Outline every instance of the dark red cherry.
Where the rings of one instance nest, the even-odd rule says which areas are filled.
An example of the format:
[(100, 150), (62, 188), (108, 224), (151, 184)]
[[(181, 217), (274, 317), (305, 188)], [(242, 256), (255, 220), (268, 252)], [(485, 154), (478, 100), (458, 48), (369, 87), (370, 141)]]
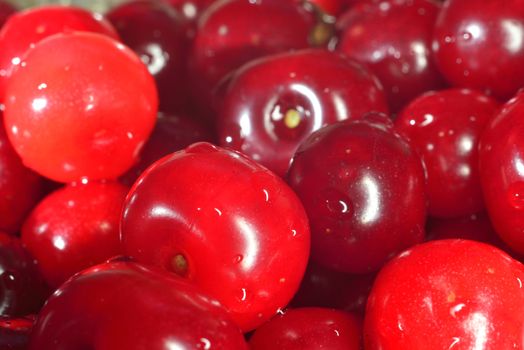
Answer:
[(32, 257), (22, 244), (18, 238), (10, 236), (4, 233), (0, 233), (0, 316), (9, 317), (19, 317), (38, 312), (48, 294), (47, 288), (44, 283), (37, 266)]
[(185, 277), (219, 300), (229, 311), (234, 319), (245, 331), (253, 329), (269, 319), (289, 302), (298, 288), (307, 264), (310, 240), (307, 218), (300, 201), (283, 180), (260, 165), (236, 152), (223, 149), (207, 143), (198, 143), (158, 161), (139, 178), (129, 193), (124, 210), (121, 227), (125, 254), (134, 257), (140, 262), (152, 264)]
[(131, 262), (120, 262), (116, 261), (93, 267), (75, 276), (60, 287), (48, 301), (39, 315), (31, 335), (29, 350), (84, 349), (170, 350), (175, 349), (248, 349), (240, 330), (229, 318), (226, 312), (217, 301), (207, 296), (194, 286), (181, 279), (158, 270), (153, 270)]
[(0, 27), (2, 27), (8, 19), (8, 18), (14, 14), (17, 10), (10, 2), (3, 0), (1, 1), (0, 2)]
[[(8, 140), (3, 123), (0, 127), (0, 230), (12, 234), (19, 232), (23, 222), (30, 211), (37, 203), (43, 195), (44, 189), (44, 182), (43, 178), (25, 167)], [(0, 113), (0, 120), (2, 115)]]
[(312, 239), (312, 259), (327, 267), (350, 273), (366, 273), (378, 270), (388, 259), (405, 249), (423, 240), (426, 209), (424, 174), (420, 159), (403, 138), (393, 131), (392, 126), (380, 122), (379, 115), (371, 115), (375, 120), (366, 119), (340, 122), (327, 126), (312, 134), (301, 145), (294, 157), (287, 177), (289, 183), (301, 199), (310, 220)]
[(435, 26), (433, 48), (436, 61), (441, 71), (448, 81), (455, 86), (474, 88), (486, 91), (502, 99), (507, 99), (514, 95), (519, 88), (524, 87), (524, 72), (521, 68), (524, 57), (524, 0), (514, 0), (505, 2), (503, 7), (499, 0), (470, 1), (450, 0), (445, 2), (442, 10), (439, 15)]
[(106, 35), (118, 40), (118, 35), (112, 25), (101, 16), (83, 9), (69, 6), (62, 6), (52, 5), (32, 8), (19, 12), (10, 17), (0, 31), (0, 83), (0, 101), (4, 101), (5, 90), (8, 79), (11, 75), (14, 69), (19, 66), (26, 51), (45, 38), (58, 33), (65, 33), (75, 31), (83, 31), (94, 32)]
[(274, 349), (285, 350), (313, 350), (320, 349), (343, 350), (360, 350), (361, 334), (361, 323), (359, 319), (351, 314), (342, 311), (320, 308), (299, 308), (287, 310), (284, 314), (276, 316), (268, 322), (257, 329), (251, 338), (249, 344), (251, 350), (270, 350)]
[(433, 27), (441, 5), (431, 0), (387, 0), (385, 1), (362, 1), (353, 7), (339, 19), (337, 26), (341, 34), (337, 49), (350, 57), (365, 65), (379, 78), (383, 85), (392, 111), (397, 112), (412, 99), (424, 92), (442, 87), (444, 83), (431, 55), (431, 44)]
[(435, 92), (431, 92), (421, 96), (411, 102), (400, 114), (395, 124), (398, 131), (409, 139), (413, 148), (419, 153), (425, 165), (427, 178), (428, 212), (430, 216), (448, 218), (465, 216), (482, 211), (484, 207), (478, 167), (478, 143), (482, 132), (499, 107), (497, 102), (483, 94), (472, 90), (460, 89), (452, 89)]
[(520, 93), (504, 105), (502, 109), (489, 123), (482, 134), (479, 151), (481, 184), (488, 213), (497, 233), (511, 248), (520, 253), (524, 254), (524, 237), (522, 233), (524, 229), (524, 137), (524, 121), (522, 117), (524, 113), (524, 93)]
[(325, 125), (346, 119), (356, 119), (371, 111), (387, 112), (387, 107), (382, 89), (376, 78), (359, 65), (338, 54), (319, 49), (308, 49), (295, 52), (277, 55), (254, 61), (235, 72), (227, 86), (218, 116), (218, 128), (220, 144), (240, 151), (282, 176), (286, 173), (291, 159), (299, 144), (313, 132)]
[(463, 240), (441, 240), (418, 245), (404, 252), (387, 264), (378, 275), (368, 301), (364, 328), (365, 348), (370, 350), (395, 349), (518, 349), (522, 344), (522, 336), (524, 328), (524, 266), (500, 250), (492, 246), (478, 242)]
[(29, 316), (22, 318), (8, 318), (0, 317), (0, 349), (5, 350), (26, 350), (28, 345), (30, 332), (33, 326), (34, 320), (34, 316)]
[(186, 58), (185, 35), (182, 29), (182, 19), (178, 13), (167, 4), (159, 1), (141, 0), (125, 3), (113, 9), (107, 14), (107, 18), (113, 23), (123, 42), (135, 52), (147, 66), (149, 71), (155, 79), (159, 95), (160, 104), (159, 109), (164, 112), (179, 113), (187, 109), (187, 86), (185, 74), (186, 66)]
[(119, 220), (123, 204), (128, 188), (116, 182), (100, 183), (95, 182), (84, 184), (72, 184), (56, 191), (44, 198), (33, 211), (25, 223), (22, 230), (22, 240), (38, 263), (47, 282), (53, 287), (57, 287), (73, 274), (86, 268), (102, 262), (121, 253), (119, 233)]
[(179, 12), (183, 19), (183, 26), (186, 37), (190, 42), (194, 37), (196, 32), (197, 22), (204, 10), (217, 0), (163, 0), (166, 2)]

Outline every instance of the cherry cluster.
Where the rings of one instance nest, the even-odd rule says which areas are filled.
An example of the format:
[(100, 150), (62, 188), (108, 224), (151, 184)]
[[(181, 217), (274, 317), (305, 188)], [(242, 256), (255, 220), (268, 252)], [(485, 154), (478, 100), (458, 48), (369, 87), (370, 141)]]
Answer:
[(524, 91), (524, 0), (444, 0), (131, 0), (102, 15), (69, 6), (43, 6), (20, 11), (0, 2), (0, 264), (0, 349), (36, 350), (329, 349), (369, 350), (524, 349)]

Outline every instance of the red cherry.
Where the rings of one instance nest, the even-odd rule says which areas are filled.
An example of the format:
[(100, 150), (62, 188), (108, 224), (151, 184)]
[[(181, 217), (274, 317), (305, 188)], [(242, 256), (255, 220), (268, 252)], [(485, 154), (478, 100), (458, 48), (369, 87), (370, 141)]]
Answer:
[(29, 341), (29, 337), (34, 321), (34, 317), (26, 317), (24, 318), (0, 318), (0, 349), (7, 350), (26, 350)]
[(55, 181), (70, 182), (84, 178), (95, 179), (107, 179), (116, 178), (131, 167), (141, 147), (153, 128), (156, 117), (157, 99), (154, 81), (143, 64), (132, 52), (121, 44), (105, 36), (91, 33), (58, 34), (37, 44), (27, 55), (21, 65), (9, 80), (5, 110), (5, 125), (10, 140), (26, 166)]
[(514, 95), (519, 88), (524, 87), (524, 72), (521, 67), (524, 56), (524, 46), (522, 42), (524, 35), (524, 0), (516, 0), (505, 2), (503, 7), (498, 0), (471, 1), (449, 0), (444, 3), (443, 8), (438, 17), (435, 28), (433, 46), (437, 63), (444, 76), (455, 86), (474, 88), (488, 91), (499, 98), (506, 99)]
[(301, 199), (310, 220), (312, 239), (312, 259), (327, 267), (350, 273), (366, 273), (378, 270), (390, 257), (423, 240), (426, 209), (424, 175), (420, 160), (404, 139), (392, 130), (392, 126), (380, 122), (380, 115), (370, 115), (368, 119), (332, 124), (310, 135), (297, 151), (288, 174), (288, 182)]
[(524, 132), (524, 121), (522, 117), (524, 113), (524, 93), (521, 93), (504, 105), (502, 109), (489, 123), (482, 134), (479, 151), (481, 184), (488, 213), (497, 232), (500, 236), (511, 248), (520, 253), (524, 253), (524, 237), (522, 233), (524, 226), (524, 140), (522, 136)]
[(383, 84), (388, 98), (389, 105), (394, 112), (398, 111), (413, 98), (426, 91), (443, 87), (443, 81), (431, 55), (431, 43), (433, 27), (441, 5), (431, 0), (387, 0), (385, 1), (363, 1), (353, 7), (339, 19), (337, 26), (342, 33), (337, 49), (352, 58), (366, 65), (380, 80)]
[(206, 8), (213, 4), (216, 0), (164, 0), (182, 15), (184, 22), (184, 27), (186, 36), (191, 42), (194, 37), (196, 32), (197, 22), (200, 17), (200, 15), (204, 12)]
[(6, 85), (9, 78), (15, 68), (19, 66), (26, 51), (42, 40), (54, 34), (76, 31), (85, 31), (103, 34), (118, 40), (118, 35), (109, 22), (104, 19), (101, 15), (93, 13), (83, 9), (69, 6), (55, 6), (44, 6), (25, 10), (12, 15), (7, 21), (0, 32), (0, 73), (0, 101), (4, 101)]
[(186, 277), (221, 302), (244, 331), (253, 329), (267, 320), (288, 303), (298, 288), (306, 267), (309, 253), (309, 229), (306, 215), (300, 202), (291, 189), (277, 176), (243, 155), (205, 143), (198, 143), (157, 162), (140, 177), (131, 190), (127, 198), (121, 225), (122, 236), (125, 253), (141, 262), (150, 263)]
[(378, 276), (368, 301), (364, 330), (366, 349), (476, 349), (516, 349), (521, 346), (524, 327), (524, 290), (521, 285), (524, 280), (524, 266), (500, 250), (489, 245), (472, 241), (460, 240), (444, 240), (422, 244), (402, 253), (385, 266)]
[(435, 92), (431, 92), (421, 96), (411, 102), (401, 113), (396, 121), (396, 126), (399, 131), (410, 140), (411, 144), (421, 157), (425, 165), (427, 177), (428, 209), (429, 215), (437, 217), (461, 217), (479, 212), (484, 209), (478, 166), (478, 143), (482, 132), (499, 107), (496, 101), (476, 91), (462, 89), (452, 89)]
[(317, 49), (309, 49), (269, 57), (255, 61), (241, 68), (232, 76), (225, 93), (218, 117), (218, 128), (220, 144), (240, 151), (282, 176), (286, 173), (291, 159), (298, 146), (314, 131), (325, 125), (344, 119), (356, 119), (371, 111), (387, 112), (387, 107), (381, 87), (377, 80), (359, 65), (337, 54)]
[(255, 331), (249, 343), (251, 350), (269, 350), (273, 349), (286, 350), (312, 350), (321, 349), (344, 350), (360, 350), (361, 330), (360, 320), (349, 313), (335, 310), (319, 308), (288, 309), (283, 315), (278, 315)]
[(4, 0), (0, 0), (0, 27), (2, 27), (8, 19), (8, 18), (14, 14), (17, 10), (12, 4)]
[(126, 187), (117, 183), (103, 183), (73, 184), (58, 190), (42, 200), (28, 218), (22, 229), (22, 240), (28, 249), (38, 262), (46, 280), (52, 287), (57, 287), (73, 274), (81, 270), (104, 261), (121, 253), (119, 234), (119, 220), (125, 197), (128, 191)]
[(201, 293), (197, 288), (179, 278), (129, 262), (111, 262), (91, 268), (75, 276), (60, 287), (48, 301), (39, 315), (31, 336), (29, 350), (82, 349), (120, 349), (137, 350), (142, 349), (155, 350), (178, 349), (248, 349), (242, 334), (218, 302)]

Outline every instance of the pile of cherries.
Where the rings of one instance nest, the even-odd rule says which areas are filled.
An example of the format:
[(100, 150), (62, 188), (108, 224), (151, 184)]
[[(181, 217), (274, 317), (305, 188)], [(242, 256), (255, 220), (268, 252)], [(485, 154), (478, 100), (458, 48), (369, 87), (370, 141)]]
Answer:
[(75, 7), (47, 6), (20, 11), (0, 3), (0, 101), (2, 108), (0, 135), (0, 349), (60, 350), (303, 349), (437, 349), (524, 349), (524, 91), (524, 0), (479, 0), (132, 0), (100, 15)]

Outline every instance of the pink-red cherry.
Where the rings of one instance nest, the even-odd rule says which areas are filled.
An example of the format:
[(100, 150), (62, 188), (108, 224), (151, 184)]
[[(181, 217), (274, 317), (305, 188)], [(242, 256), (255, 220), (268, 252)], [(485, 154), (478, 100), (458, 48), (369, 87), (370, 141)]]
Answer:
[(524, 1), (516, 0), (505, 2), (503, 7), (498, 0), (471, 1), (451, 0), (445, 2), (436, 22), (433, 45), (435, 59), (441, 71), (448, 81), (455, 86), (473, 88), (488, 92), (499, 98), (504, 99), (512, 97), (520, 88), (524, 87), (524, 71), (520, 68), (524, 57)]
[(370, 350), (391, 349), (519, 349), (522, 345), (522, 335), (524, 331), (524, 290), (522, 286), (524, 279), (524, 266), (499, 249), (486, 244), (464, 240), (443, 240), (422, 244), (404, 252), (390, 262), (382, 269), (377, 278), (368, 301), (364, 328), (365, 348)]
[(395, 124), (398, 131), (409, 139), (413, 148), (419, 153), (425, 165), (427, 178), (428, 212), (431, 216), (447, 218), (467, 216), (484, 210), (484, 204), (478, 167), (478, 144), (482, 132), (499, 107), (496, 101), (479, 92), (463, 89), (450, 89), (425, 94), (412, 101), (400, 114)]
[(247, 346), (240, 330), (229, 318), (226, 312), (217, 301), (204, 294), (194, 286), (181, 279), (161, 271), (153, 270), (131, 262), (121, 262), (115, 261), (94, 267), (78, 274), (61, 286), (48, 301), (39, 315), (31, 335), (29, 350), (84, 349), (170, 350), (175, 349), (226, 349), (245, 350)]
[(359, 65), (338, 54), (319, 49), (307, 49), (294, 52), (271, 56), (252, 62), (235, 72), (226, 88), (219, 112), (217, 121), (220, 145), (238, 150), (264, 165), (279, 175), (284, 176), (294, 153), (300, 144), (314, 131), (325, 125), (346, 119), (356, 119), (371, 111), (387, 112), (387, 106), (382, 89), (375, 77)]
[(299, 308), (287, 310), (284, 314), (276, 316), (268, 322), (257, 329), (251, 338), (249, 344), (251, 350), (270, 350), (274, 349), (285, 350), (313, 350), (320, 349), (343, 350), (360, 350), (361, 336), (361, 323), (359, 319), (351, 314), (341, 311), (323, 308)]
[(153, 264), (183, 276), (219, 300), (229, 311), (234, 319), (245, 331), (253, 329), (269, 319), (289, 302), (298, 288), (307, 264), (310, 240), (307, 218), (300, 201), (283, 180), (260, 165), (241, 154), (205, 143), (197, 143), (158, 161), (142, 174), (131, 190), (127, 198), (121, 225), (124, 253), (144, 263)]
[(140, 149), (152, 130), (156, 119), (158, 101), (154, 81), (144, 65), (134, 53), (123, 45), (109, 37), (93, 33), (78, 32), (69, 34), (59, 34), (38, 43), (25, 57), (20, 66), (10, 78), (6, 94), (4, 120), (9, 139), (26, 166), (51, 179), (61, 182), (77, 181), (83, 178), (94, 179), (110, 179), (118, 177), (133, 165)]
[(327, 126), (312, 134), (301, 144), (294, 157), (287, 177), (288, 182), (302, 200), (310, 221), (312, 240), (312, 259), (321, 265), (349, 273), (366, 273), (378, 270), (392, 256), (413, 245), (423, 241), (426, 210), (425, 184), (423, 168), (420, 159), (405, 140), (394, 131), (391, 124), (386, 124), (387, 117), (373, 114), (361, 120), (340, 122)]
[(104, 19), (101, 15), (93, 13), (83, 9), (69, 6), (54, 6), (45, 6), (28, 9), (17, 13), (10, 17), (0, 31), (0, 83), (0, 101), (4, 101), (6, 85), (8, 80), (12, 73), (20, 64), (26, 51), (33, 47), (42, 40), (54, 34), (71, 32), (76, 31), (85, 31), (103, 34), (118, 40), (118, 35), (109, 22)]
[(403, 0), (397, 1), (387, 0), (385, 1), (362, 1), (340, 17), (337, 26), (341, 34), (337, 49), (350, 57), (367, 66), (380, 80), (384, 86), (390, 107), (394, 113), (398, 111), (413, 98), (426, 91), (440, 88), (443, 84), (443, 80), (433, 60), (431, 53), (431, 43), (434, 24), (440, 8), (437, 2), (430, 0)]
[(34, 322), (34, 315), (22, 318), (8, 318), (0, 317), (0, 350), (26, 350), (28, 345), (30, 333)]
[(106, 260), (121, 253), (120, 245), (119, 226), (120, 215), (128, 188), (118, 183), (94, 183), (84, 184), (73, 184), (60, 189), (43, 199), (33, 211), (25, 223), (22, 230), (22, 240), (28, 249), (37, 261), (46, 280), (51, 286), (57, 287), (75, 273)]

